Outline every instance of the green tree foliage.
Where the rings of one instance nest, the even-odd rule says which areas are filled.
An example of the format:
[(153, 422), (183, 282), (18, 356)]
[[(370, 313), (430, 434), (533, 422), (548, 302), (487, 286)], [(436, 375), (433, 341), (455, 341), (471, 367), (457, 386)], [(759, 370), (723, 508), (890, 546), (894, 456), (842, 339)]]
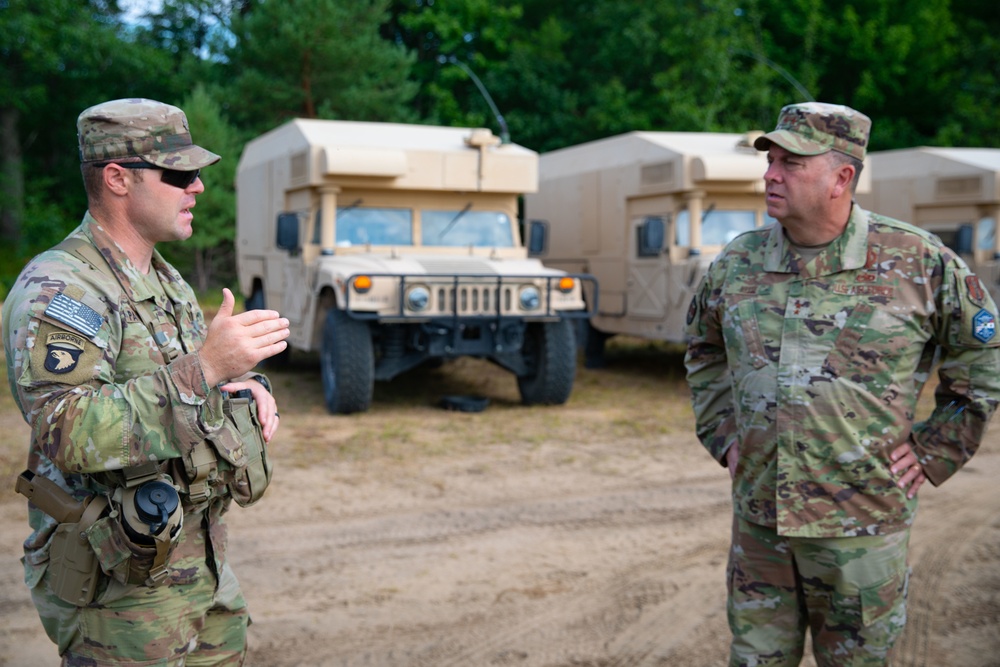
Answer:
[(200, 171), (205, 191), (198, 195), (194, 214), (193, 235), (180, 244), (166, 244), (160, 250), (192, 283), (201, 292), (205, 292), (215, 285), (232, 285), (235, 281), (235, 193), (233, 186), (242, 143), (236, 130), (223, 115), (221, 104), (208, 93), (205, 86), (198, 85), (179, 105), (184, 109), (195, 140), (198, 144), (220, 155), (222, 160)]
[(417, 52), (419, 77), (424, 83), (418, 100), (425, 117), (452, 124), (492, 124), (489, 111), (463, 73), (440, 62), (442, 56), (454, 55), (479, 74), (507, 120), (514, 140), (537, 150), (543, 151), (633, 130), (705, 131), (748, 128), (747, 117), (774, 119), (775, 103), (767, 83), (775, 74), (752, 57), (734, 56), (734, 51), (754, 55), (757, 49), (753, 29), (734, 0), (707, 0), (703, 2), (651, 3), (638, 0), (581, 3), (564, 0), (529, 0), (485, 3), (478, 0), (464, 0), (444, 4), (397, 2), (388, 34)]
[(521, 9), (517, 3), (494, 2), (490, 0), (453, 0), (446, 3), (418, 2), (398, 0), (392, 4), (390, 20), (382, 27), (383, 35), (390, 40), (404, 45), (414, 54), (413, 77), (421, 83), (420, 90), (414, 101), (414, 108), (425, 122), (442, 125), (488, 127), (500, 136), (502, 128), (472, 76), (477, 77), (489, 93), (500, 88), (507, 70), (502, 65), (509, 57), (510, 47), (517, 35)]
[(8, 285), (26, 258), (58, 241), (81, 220), (86, 205), (80, 178), (75, 122), (80, 110), (104, 100), (139, 94), (135, 84), (141, 84), (146, 95), (160, 94), (165, 89), (156, 82), (166, 78), (156, 53), (137, 47), (130, 39), (128, 28), (121, 23), (119, 7), (114, 0), (46, 0), (1, 0), (0, 5), (0, 125), (3, 131), (0, 159), (0, 215), (3, 219), (0, 249), (0, 280)]
[(1000, 114), (996, 113), (1000, 105), (1000, 13), (994, 0), (953, 0), (951, 12), (956, 25), (955, 42), (957, 51), (956, 64), (950, 80), (954, 83), (944, 96), (949, 106), (947, 113), (938, 119), (938, 132), (933, 143), (945, 146), (981, 146), (1000, 147)]
[(412, 57), (400, 46), (381, 39), (378, 28), (387, 18), (387, 0), (286, 0), (282, 2), (255, 2), (244, 14), (233, 17), (232, 28), (234, 41), (227, 53), (230, 84), (227, 93), (230, 115), (244, 127), (256, 131), (264, 131), (295, 117), (382, 121), (416, 120), (408, 105), (416, 91), (416, 84), (408, 80)]
[(163, 0), (138, 23), (126, 23), (118, 0), (0, 0), (0, 282), (9, 282), (28, 256), (58, 241), (79, 222), (86, 203), (80, 181), (75, 132), (76, 117), (84, 108), (105, 100), (131, 96), (151, 97), (185, 108), (198, 141), (223, 155), (223, 162), (204, 170), (205, 193), (198, 197), (194, 237), (167, 252), (199, 286), (231, 284), (233, 275), (234, 175), (243, 141), (294, 117), (395, 121), (503, 128), (466, 69), (478, 76), (502, 114), (513, 140), (540, 152), (634, 130), (739, 131), (771, 128), (781, 105), (809, 98), (852, 105), (874, 118), (873, 150), (919, 145), (1000, 146), (1000, 17), (994, 0), (683, 0), (672, 2), (621, 0)]
[(761, 32), (761, 47), (772, 59), (798, 71), (801, 79), (818, 100), (845, 104), (864, 111), (875, 120), (872, 141), (873, 150), (930, 143), (936, 133), (941, 118), (947, 115), (954, 79), (956, 28), (949, 10), (949, 0), (862, 0), (830, 3), (819, 0), (758, 0), (751, 10), (755, 20), (765, 27)]

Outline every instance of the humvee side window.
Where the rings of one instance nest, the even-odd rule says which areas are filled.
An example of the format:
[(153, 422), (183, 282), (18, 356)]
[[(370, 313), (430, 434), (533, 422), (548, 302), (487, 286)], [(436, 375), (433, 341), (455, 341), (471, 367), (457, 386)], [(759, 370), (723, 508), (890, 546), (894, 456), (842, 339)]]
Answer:
[(962, 255), (972, 252), (972, 225), (968, 223), (964, 223), (957, 225), (949, 225), (945, 225), (940, 226), (928, 225), (928, 231), (936, 235), (943, 244), (956, 253)]
[(510, 219), (505, 213), (496, 211), (475, 211), (467, 209), (454, 210), (421, 210), (421, 243), (426, 246), (493, 247), (504, 248), (513, 247), (514, 243)]
[(647, 216), (637, 228), (637, 255), (640, 257), (655, 257), (660, 255), (663, 247), (665, 226), (664, 219), (659, 216)]
[(380, 208), (361, 208), (346, 206), (348, 207), (338, 207), (336, 225), (336, 245), (342, 247), (347, 247), (355, 245), (412, 245), (412, 211), (408, 209)]
[(675, 245), (682, 247), (686, 247), (690, 246), (690, 216), (687, 209), (682, 209), (677, 214), (675, 218)]
[(982, 217), (979, 222), (976, 229), (976, 237), (977, 235), (976, 247), (980, 250), (992, 251), (995, 247), (996, 221), (991, 217)]

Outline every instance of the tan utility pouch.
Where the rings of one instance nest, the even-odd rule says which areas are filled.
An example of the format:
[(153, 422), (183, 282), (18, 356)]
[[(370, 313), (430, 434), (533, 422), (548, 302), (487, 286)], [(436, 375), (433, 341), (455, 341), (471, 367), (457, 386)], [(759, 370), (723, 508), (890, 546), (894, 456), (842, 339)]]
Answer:
[(134, 491), (150, 481), (172, 486), (170, 477), (159, 472), (155, 463), (124, 469), (126, 481), (125, 486), (116, 488), (113, 498), (112, 511), (108, 516), (97, 521), (87, 532), (87, 538), (96, 555), (103, 571), (122, 584), (154, 587), (166, 582), (169, 572), (169, 558), (177, 542), (183, 523), (183, 513), (178, 503), (165, 528), (156, 536), (142, 535), (138, 532), (142, 527), (126, 504), (133, 502)]
[(256, 404), (247, 392), (243, 396), (237, 395), (224, 400), (224, 411), (226, 420), (236, 431), (242, 444), (242, 453), (245, 463), (235, 468), (233, 479), (229, 483), (228, 488), (235, 501), (242, 507), (253, 505), (261, 498), (270, 482), (272, 474), (272, 466), (267, 456), (266, 444), (263, 438), (261, 425), (258, 416)]
[(98, 559), (88, 540), (88, 531), (108, 505), (107, 499), (102, 496), (95, 496), (88, 506), (78, 523), (59, 523), (51, 540), (49, 549), (49, 584), (54, 594), (60, 599), (75, 606), (86, 606), (93, 601), (99, 581)]

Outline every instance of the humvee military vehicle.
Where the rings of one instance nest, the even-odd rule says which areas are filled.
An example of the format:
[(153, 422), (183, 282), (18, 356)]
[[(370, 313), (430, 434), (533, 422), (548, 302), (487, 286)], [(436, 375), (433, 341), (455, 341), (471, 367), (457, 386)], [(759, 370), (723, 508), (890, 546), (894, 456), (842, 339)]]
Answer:
[(997, 233), (997, 223), (1000, 218), (1000, 149), (920, 147), (869, 153), (872, 183), (870, 192), (859, 194), (858, 201), (864, 208), (917, 225), (935, 234), (965, 260), (987, 286), (996, 301), (1000, 301), (1000, 237)]
[[(601, 287), (600, 303), (585, 330), (587, 366), (601, 366), (604, 342), (612, 335), (623, 334), (670, 342), (684, 342), (686, 318), (693, 293), (710, 262), (727, 243), (741, 233), (774, 222), (766, 213), (763, 176), (767, 167), (766, 154), (753, 149), (752, 142), (760, 133), (739, 134), (638, 131), (541, 154), (539, 191), (525, 196), (525, 217), (529, 224), (549, 227), (548, 247), (535, 254), (546, 266), (594, 275)], [(864, 171), (859, 189), (868, 188)]]
[(298, 119), (285, 124), (247, 143), (237, 171), (237, 243), (239, 283), (248, 307), (276, 309), (291, 321), (290, 350), (318, 351), (326, 404), (331, 413), (363, 412), (371, 406), (374, 380), (388, 380), (425, 362), (467, 355), (491, 360), (516, 375), (523, 403), (558, 404), (568, 400), (575, 377), (576, 354), (570, 318), (587, 316), (582, 284), (593, 279), (547, 268), (528, 256), (519, 236), (518, 197), (537, 188), (537, 154), (516, 144), (504, 144), (487, 129)]

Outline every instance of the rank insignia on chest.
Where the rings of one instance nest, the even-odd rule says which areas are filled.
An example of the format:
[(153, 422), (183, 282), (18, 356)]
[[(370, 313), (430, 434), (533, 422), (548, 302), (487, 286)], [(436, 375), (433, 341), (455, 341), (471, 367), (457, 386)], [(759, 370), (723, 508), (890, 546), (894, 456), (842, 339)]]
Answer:
[(987, 342), (994, 337), (996, 330), (996, 324), (994, 315), (985, 309), (981, 309), (973, 318), (973, 336), (982, 342)]
[(62, 332), (50, 333), (46, 340), (46, 346), (47, 352), (44, 364), (45, 369), (54, 374), (65, 374), (74, 370), (84, 349), (85, 339), (72, 333)]

